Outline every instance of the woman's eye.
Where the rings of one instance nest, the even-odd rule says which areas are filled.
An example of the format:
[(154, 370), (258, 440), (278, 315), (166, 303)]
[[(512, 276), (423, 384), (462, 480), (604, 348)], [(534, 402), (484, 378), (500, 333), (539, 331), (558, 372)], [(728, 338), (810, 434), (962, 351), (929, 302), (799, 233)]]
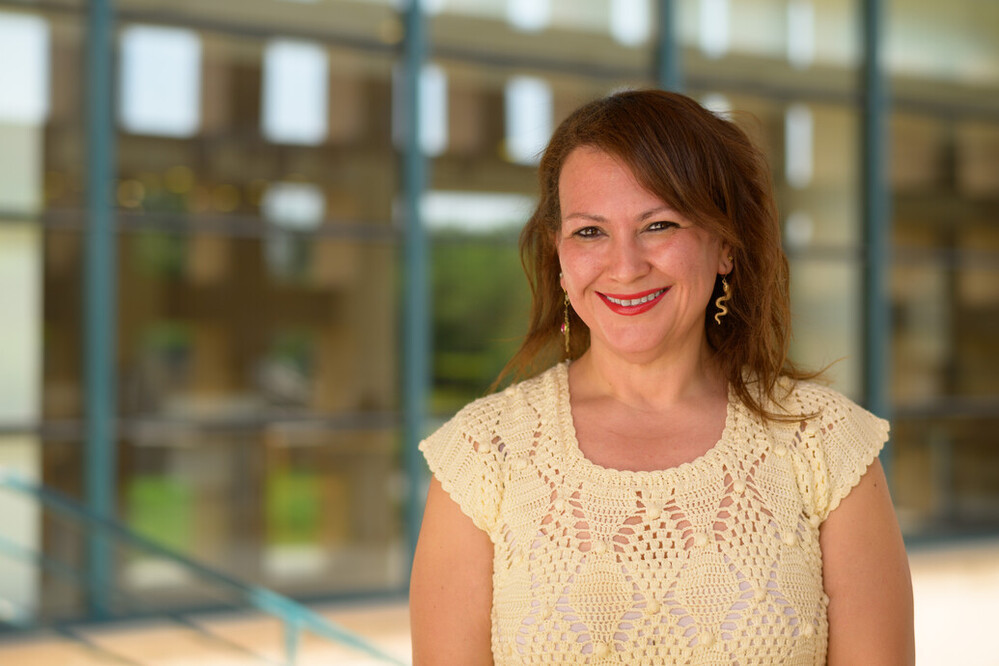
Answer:
[(651, 231), (656, 231), (670, 229), (678, 226), (675, 222), (665, 221), (657, 221), (650, 224), (647, 228)]
[(597, 227), (587, 226), (576, 230), (573, 234), (574, 235), (585, 238), (595, 237), (595, 236), (599, 235), (600, 231)]

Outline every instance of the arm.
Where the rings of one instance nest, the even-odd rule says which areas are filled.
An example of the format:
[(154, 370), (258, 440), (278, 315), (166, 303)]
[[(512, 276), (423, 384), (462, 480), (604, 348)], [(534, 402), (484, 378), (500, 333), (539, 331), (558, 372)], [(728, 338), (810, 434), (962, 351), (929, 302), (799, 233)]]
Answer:
[(477, 527), (444, 490), (437, 479), (432, 478), (411, 574), (410, 589), (410, 620), (412, 633), (414, 666), (467, 665), (471, 666), (492, 664), (491, 645), (491, 621), (493, 545), (488, 535)]
[(911, 665), (915, 660), (912, 589), (907, 557), (880, 461), (876, 459), (859, 482), (832, 512), (823, 524), (820, 534), (825, 592), (828, 596), (829, 639), (828, 664)]

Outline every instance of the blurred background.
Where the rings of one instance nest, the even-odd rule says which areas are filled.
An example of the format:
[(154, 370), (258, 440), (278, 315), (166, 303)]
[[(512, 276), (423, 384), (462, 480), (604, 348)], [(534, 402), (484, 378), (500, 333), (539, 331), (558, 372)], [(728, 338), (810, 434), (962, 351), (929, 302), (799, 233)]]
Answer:
[(84, 520), (53, 511), (39, 492), (57, 491), (94, 515), (234, 578), (304, 602), (397, 598), (403, 594), (427, 476), (414, 443), (466, 402), (485, 393), (524, 333), (529, 296), (519, 263), (515, 239), (534, 202), (536, 161), (555, 124), (580, 103), (627, 86), (678, 88), (740, 123), (765, 149), (772, 166), (792, 273), (795, 358), (815, 368), (830, 363), (835, 387), (893, 421), (892, 440), (883, 457), (909, 545), (951, 544), (999, 533), (999, 2), (989, 0), (423, 0), (420, 8), (402, 0), (0, 0), (0, 471), (31, 483), (32, 491), (0, 493), (0, 615), (11, 621), (0, 638), (42, 626), (212, 608), (228, 601), (181, 562), (100, 535)]

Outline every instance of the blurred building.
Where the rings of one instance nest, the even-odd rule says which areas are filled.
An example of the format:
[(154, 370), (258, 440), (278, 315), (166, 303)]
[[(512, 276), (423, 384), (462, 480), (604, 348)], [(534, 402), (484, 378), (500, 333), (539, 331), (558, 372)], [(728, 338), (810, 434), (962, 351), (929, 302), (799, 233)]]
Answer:
[[(93, 178), (100, 120), (85, 113), (96, 67), (86, 54), (93, 19), (84, 0), (0, 0), (0, 465), (88, 503), (87, 474), (104, 472), (115, 517), (138, 532), (243, 579), (304, 599), (403, 591), (423, 471), (407, 450), (421, 432), (488, 388), (523, 332), (528, 300), (514, 241), (535, 197), (535, 163), (554, 125), (580, 103), (625, 86), (675, 85), (741, 123), (767, 150), (773, 168), (792, 271), (796, 358), (807, 366), (826, 365), (839, 389), (893, 418), (893, 438), (885, 459), (904, 529), (911, 539), (999, 533), (999, 37), (999, 3), (982, 0), (661, 0), (423, 0), (422, 18), (414, 21), (406, 3), (389, 0), (258, 0), (187, 2), (120, 0), (113, 4), (113, 102), (104, 120), (113, 127), (111, 182)], [(86, 567), (86, 534), (0, 493), (0, 534), (51, 559)], [(0, 594), (49, 618), (85, 618), (88, 591), (34, 567), (0, 557)], [(113, 585), (142, 597), (151, 609), (207, 604), (182, 568), (112, 552)], [(95, 266), (87, 258), (88, 200), (113, 207), (112, 266)], [(103, 312), (112, 312), (113, 347), (106, 369), (87, 370), (84, 329)], [(95, 409), (113, 417), (113, 445), (106, 459), (87, 443), (87, 423)], [(107, 310), (84, 297), (84, 285), (107, 268), (114, 281)], [(886, 99), (861, 74), (872, 51), (882, 58)], [(415, 280), (427, 280), (432, 308), (406, 315)], [(403, 348), (420, 348), (421, 327), (431, 332), (432, 354), (405, 366)], [(113, 404), (95, 405), (95, 371), (113, 382)], [(417, 33), (427, 41), (422, 51), (405, 39)], [(428, 244), (408, 231), (418, 219)], [(426, 378), (427, 396), (410, 395)], [(418, 107), (405, 105), (415, 84)]]

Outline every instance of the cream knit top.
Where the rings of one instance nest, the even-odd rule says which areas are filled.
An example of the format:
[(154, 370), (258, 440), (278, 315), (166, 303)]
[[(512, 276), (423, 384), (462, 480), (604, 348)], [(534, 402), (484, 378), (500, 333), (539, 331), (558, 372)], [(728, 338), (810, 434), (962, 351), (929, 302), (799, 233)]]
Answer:
[(730, 394), (725, 428), (719, 441), (701, 457), (673, 468), (650, 472), (619, 471), (592, 464), (578, 449), (570, 408), (566, 364), (561, 364), (532, 379), (472, 403), (420, 445), (434, 475), (459, 506), (493, 541), (492, 650), (496, 664), (824, 664), (828, 639), (827, 602), (823, 589), (819, 525), (859, 481), (887, 439), (888, 425), (833, 390), (800, 381), (782, 405), (795, 414), (819, 414), (813, 419), (764, 424)]

